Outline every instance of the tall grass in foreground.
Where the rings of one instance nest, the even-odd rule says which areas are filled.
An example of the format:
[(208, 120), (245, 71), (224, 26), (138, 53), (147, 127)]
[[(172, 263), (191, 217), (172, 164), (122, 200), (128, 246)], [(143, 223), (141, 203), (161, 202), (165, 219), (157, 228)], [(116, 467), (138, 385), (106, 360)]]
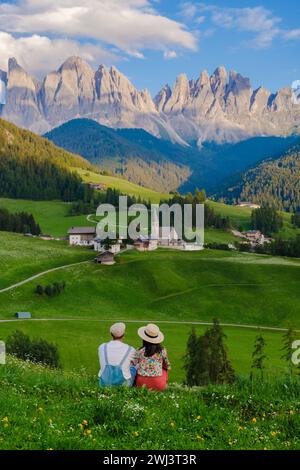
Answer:
[(226, 386), (213, 386), (189, 388), (174, 384), (163, 394), (142, 390), (121, 388), (115, 389), (99, 389), (95, 377), (88, 376), (84, 371), (78, 374), (55, 371), (9, 357), (7, 365), (0, 366), (0, 449), (188, 449), (300, 449), (300, 378), (285, 377), (251, 381), (245, 378), (238, 378), (235, 384)]

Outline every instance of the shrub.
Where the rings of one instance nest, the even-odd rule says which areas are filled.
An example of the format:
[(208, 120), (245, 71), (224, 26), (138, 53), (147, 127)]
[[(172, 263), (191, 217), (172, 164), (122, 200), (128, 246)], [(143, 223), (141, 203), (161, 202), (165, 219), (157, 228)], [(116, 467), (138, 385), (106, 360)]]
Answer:
[(21, 331), (17, 330), (11, 335), (7, 338), (6, 347), (7, 353), (15, 356), (23, 360), (29, 360), (36, 363), (41, 363), (50, 367), (55, 368), (61, 368), (58, 350), (56, 346), (42, 339), (31, 339)]
[(43, 295), (44, 293), (44, 289), (42, 285), (37, 285), (35, 291), (36, 294), (39, 295)]

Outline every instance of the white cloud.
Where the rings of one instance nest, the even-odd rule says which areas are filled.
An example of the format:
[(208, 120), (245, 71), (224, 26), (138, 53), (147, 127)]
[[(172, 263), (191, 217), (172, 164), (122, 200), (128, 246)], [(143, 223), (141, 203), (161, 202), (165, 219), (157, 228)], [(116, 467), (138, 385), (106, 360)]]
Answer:
[[(105, 44), (108, 49), (112, 47), (135, 57), (143, 58), (143, 50), (148, 49), (165, 50), (171, 48), (182, 48), (193, 50), (197, 50), (197, 41), (195, 35), (188, 31), (184, 25), (159, 14), (153, 7), (150, 0), (84, 0), (22, 0), (17, 0), (15, 4), (0, 3), (0, 30), (15, 36), (15, 47), (22, 43), (16, 36), (22, 35), (23, 43), (27, 34), (30, 35), (32, 45), (36, 37), (45, 39), (50, 37), (49, 44), (61, 45), (63, 41), (67, 41), (68, 48), (77, 47), (89, 53), (95, 54), (92, 44), (96, 47)], [(88, 47), (79, 44), (83, 40), (91, 42)]]
[(164, 58), (167, 59), (172, 59), (177, 58), (177, 52), (173, 50), (169, 50), (171, 51), (165, 51), (164, 54)]
[(274, 16), (271, 10), (269, 10), (262, 6), (238, 8), (224, 7), (220, 7), (213, 5), (206, 5), (204, 2), (199, 5), (199, 12), (206, 13), (210, 13), (212, 22), (217, 26), (222, 28), (244, 32), (253, 33), (254, 36), (252, 40), (248, 41), (247, 45), (256, 48), (267, 48), (271, 46), (274, 38), (280, 35), (281, 31), (278, 25), (282, 20), (280, 17)]
[(283, 34), (284, 39), (289, 40), (296, 40), (300, 39), (300, 28), (298, 29), (293, 29), (289, 31), (285, 31)]
[(74, 40), (60, 39), (49, 39), (48, 37), (37, 35), (16, 38), (9, 34), (4, 32), (0, 32), (0, 68), (6, 70), (9, 57), (15, 57), (19, 63), (31, 73), (39, 75), (53, 69), (55, 69), (68, 57), (74, 55), (78, 55), (90, 62), (96, 65), (103, 61), (105, 63), (118, 60), (117, 56), (99, 47), (92, 44), (81, 44)]

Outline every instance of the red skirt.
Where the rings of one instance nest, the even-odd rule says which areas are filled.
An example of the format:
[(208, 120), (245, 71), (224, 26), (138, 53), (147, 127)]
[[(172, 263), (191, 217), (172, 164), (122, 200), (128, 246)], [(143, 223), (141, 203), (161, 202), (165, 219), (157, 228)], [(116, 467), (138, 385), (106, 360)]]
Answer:
[(136, 379), (136, 384), (135, 382), (136, 387), (140, 388), (144, 386), (149, 389), (158, 391), (162, 391), (166, 388), (168, 379), (168, 372), (165, 370), (163, 370), (163, 375), (161, 376), (150, 377), (137, 374)]

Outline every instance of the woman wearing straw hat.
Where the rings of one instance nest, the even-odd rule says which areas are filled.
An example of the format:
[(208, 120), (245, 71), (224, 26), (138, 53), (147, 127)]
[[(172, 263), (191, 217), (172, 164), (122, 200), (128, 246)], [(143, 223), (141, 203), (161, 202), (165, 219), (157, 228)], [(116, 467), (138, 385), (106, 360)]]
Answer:
[(161, 344), (164, 339), (164, 335), (159, 329), (159, 327), (153, 324), (149, 324), (146, 326), (139, 328), (138, 334), (143, 341), (143, 345), (140, 349), (136, 351), (136, 356), (134, 361), (137, 371), (136, 382), (136, 386), (139, 387), (145, 386), (150, 389), (161, 391), (165, 389), (167, 385), (168, 376), (168, 372), (171, 368), (166, 349)]

